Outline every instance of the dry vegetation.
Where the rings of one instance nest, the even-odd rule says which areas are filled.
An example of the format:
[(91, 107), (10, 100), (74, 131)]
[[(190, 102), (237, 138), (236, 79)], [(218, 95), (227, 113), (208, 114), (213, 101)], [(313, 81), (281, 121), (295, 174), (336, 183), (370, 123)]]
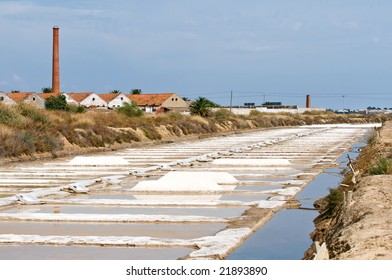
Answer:
[[(366, 180), (369, 181), (370, 177), (375, 178), (374, 175), (388, 175), (392, 174), (392, 144), (384, 142), (380, 135), (380, 130), (374, 130), (368, 134), (367, 141), (368, 145), (362, 148), (359, 157), (352, 163), (357, 173), (356, 178), (357, 183), (353, 185), (351, 172), (347, 172), (340, 186), (330, 190), (330, 194), (324, 198), (316, 201), (315, 206), (319, 209), (320, 214), (315, 220), (316, 229), (311, 235), (312, 239), (321, 243), (326, 242), (331, 258), (335, 258), (340, 254), (350, 249), (350, 246), (342, 246), (339, 237), (341, 233), (345, 228), (343, 221), (345, 217), (352, 218), (355, 223), (364, 217), (357, 218), (349, 216), (345, 214), (347, 210), (344, 206), (344, 192), (353, 191), (355, 196), (357, 191), (365, 187), (360, 183)], [(311, 247), (305, 254), (305, 259), (311, 259), (313, 252)], [(388, 126), (386, 130), (391, 130), (392, 123), (388, 122), (386, 126)], [(373, 186), (377, 189), (382, 186)], [(382, 207), (380, 201), (380, 208), (384, 208)], [(387, 140), (390, 138), (388, 134)]]
[(335, 123), (355, 123), (378, 122), (387, 120), (387, 116), (341, 115), (337, 115), (330, 113), (311, 112), (304, 114), (270, 114), (254, 111), (248, 116), (237, 116), (224, 109), (220, 109), (207, 118), (188, 116), (173, 112), (167, 114), (138, 116), (134, 117), (125, 115), (115, 111), (91, 111), (79, 113), (63, 111), (48, 111), (24, 104), (9, 106), (0, 104), (0, 158), (27, 158), (50, 155), (56, 157), (72, 150), (73, 153), (100, 148), (109, 148), (120, 147), (143, 141), (151, 141), (171, 139), (191, 135), (212, 135), (219, 133), (241, 130), (282, 126), (290, 126), (312, 124)]

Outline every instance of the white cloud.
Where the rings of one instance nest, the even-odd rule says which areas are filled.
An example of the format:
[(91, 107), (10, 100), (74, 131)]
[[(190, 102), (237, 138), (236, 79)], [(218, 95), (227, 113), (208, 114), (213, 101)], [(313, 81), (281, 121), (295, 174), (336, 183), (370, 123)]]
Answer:
[(14, 81), (15, 82), (19, 84), (25, 84), (25, 80), (23, 78), (16, 74), (12, 74), (14, 75), (12, 76)]
[(351, 21), (347, 20), (349, 21), (345, 21), (344, 20), (343, 25), (346, 29), (358, 29), (359, 27), (359, 23), (355, 21)]
[(282, 46), (272, 44), (268, 43), (256, 42), (247, 41), (243, 40), (245, 41), (238, 41), (231, 44), (228, 48), (230, 50), (246, 52), (253, 53), (259, 53), (263, 52), (272, 51), (280, 49), (282, 49)]
[(87, 19), (104, 17), (108, 17), (108, 13), (102, 10), (96, 9), (70, 8), (64, 6), (56, 5), (48, 5), (38, 4), (34, 2), (14, 2), (8, 1), (0, 3), (0, 17), (10, 17), (8, 18), (18, 17), (19, 20), (23, 19), (27, 21), (36, 20), (58, 21), (60, 19), (68, 19), (75, 18)]
[(377, 44), (382, 40), (377, 36), (373, 36), (372, 38), (372, 42), (375, 44)]
[(278, 23), (279, 27), (286, 29), (291, 29), (297, 31), (301, 30), (304, 24), (303, 23), (303, 22), (297, 20), (293, 20), (285, 18), (282, 18), (278, 20)]

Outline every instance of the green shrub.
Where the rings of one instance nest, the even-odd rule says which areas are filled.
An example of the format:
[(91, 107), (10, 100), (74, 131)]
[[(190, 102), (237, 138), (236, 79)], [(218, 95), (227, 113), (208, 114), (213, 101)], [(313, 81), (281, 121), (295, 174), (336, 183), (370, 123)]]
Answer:
[(388, 174), (392, 174), (392, 160), (384, 157), (380, 158), (379, 158), (376, 164), (370, 167), (369, 166), (368, 173), (371, 175), (377, 175)]
[(63, 95), (58, 95), (56, 96), (52, 96), (48, 97), (45, 101), (45, 108), (48, 110), (56, 110), (69, 111), (70, 109), (68, 103), (67, 105), (66, 97)]
[(69, 105), (69, 111), (75, 113), (85, 113), (86, 111), (85, 107), (78, 105), (80, 106), (76, 105)]
[(144, 113), (136, 104), (133, 100), (131, 104), (125, 102), (123, 106), (116, 109), (116, 111), (120, 113), (129, 117), (139, 117), (143, 115)]
[(326, 197), (327, 203), (325, 210), (323, 213), (323, 216), (327, 218), (331, 217), (334, 212), (338, 209), (340, 208), (343, 203), (344, 197), (343, 191), (338, 188), (331, 188), (330, 187), (328, 196)]
[(50, 124), (50, 121), (47, 114), (41, 109), (33, 105), (22, 103), (21, 103), (16, 106), (17, 111), (23, 116), (32, 120), (35, 122), (38, 122), (44, 124)]
[(0, 103), (0, 124), (3, 124), (12, 127), (20, 127), (24, 125), (25, 123), (25, 119), (16, 111), (14, 107)]

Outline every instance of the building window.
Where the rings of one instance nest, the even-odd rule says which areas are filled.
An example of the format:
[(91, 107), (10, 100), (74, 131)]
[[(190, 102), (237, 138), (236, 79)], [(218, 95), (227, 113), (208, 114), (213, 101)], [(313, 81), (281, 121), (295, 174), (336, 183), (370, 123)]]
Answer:
[(4, 101), (4, 97), (2, 96), (0, 96), (0, 101)]
[(178, 98), (175, 98), (175, 101), (178, 101)]
[(174, 101), (174, 98), (172, 98), (172, 101)]
[(31, 99), (34, 101), (37, 99), (34, 97)]
[(92, 101), (95, 101), (95, 98), (93, 96)]
[(121, 100), (123, 100), (123, 97), (121, 97)]

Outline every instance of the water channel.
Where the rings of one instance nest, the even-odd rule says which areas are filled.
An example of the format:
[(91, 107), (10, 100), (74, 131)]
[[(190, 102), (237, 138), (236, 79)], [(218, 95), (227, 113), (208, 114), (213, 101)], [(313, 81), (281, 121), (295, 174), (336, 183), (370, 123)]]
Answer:
[(301, 193), (295, 197), (301, 202), (301, 208), (307, 208), (306, 210), (298, 209), (289, 209), (280, 211), (263, 227), (245, 241), (243, 245), (227, 257), (228, 260), (243, 260), (247, 259), (270, 260), (299, 260), (304, 256), (304, 252), (308, 249), (312, 242), (309, 235), (314, 229), (314, 225), (313, 221), (320, 213), (316, 210), (311, 210), (316, 199), (323, 197), (329, 194), (329, 189), (337, 187), (343, 179), (343, 172), (347, 167), (348, 160), (347, 156), (355, 160), (359, 154), (359, 149), (366, 146), (365, 137), (353, 145), (350, 150), (343, 153), (336, 162), (340, 164), (340, 168), (329, 168), (325, 170), (306, 186)]
[[(7, 197), (0, 199), (0, 259), (202, 259), (215, 258), (238, 259), (301, 259), (310, 242), (309, 234), (313, 229), (313, 220), (317, 214), (316, 210), (285, 209), (285, 203), (294, 197), (300, 200), (303, 208), (313, 208), (313, 200), (327, 195), (329, 189), (339, 184), (347, 153), (354, 159), (359, 147), (364, 145), (363, 141), (352, 146), (352, 152), (345, 152), (359, 137), (364, 135), (370, 126), (341, 126), (304, 127), (275, 129), (190, 142), (178, 143), (140, 149), (130, 149), (109, 154), (129, 163), (118, 166), (115, 161), (107, 165), (75, 163), (75, 159), (59, 159), (48, 162), (8, 166), (0, 174), (0, 191)], [(94, 181), (87, 194), (71, 194), (63, 191), (64, 185), (75, 181), (84, 184), (95, 177), (113, 175), (117, 178), (101, 177)], [(29, 205), (18, 203), (15, 194), (23, 194), (32, 190), (37, 197), (38, 204)], [(129, 176), (129, 170), (148, 170), (148, 176)], [(91, 163), (101, 157), (87, 157)], [(244, 243), (231, 254), (232, 248)]]

